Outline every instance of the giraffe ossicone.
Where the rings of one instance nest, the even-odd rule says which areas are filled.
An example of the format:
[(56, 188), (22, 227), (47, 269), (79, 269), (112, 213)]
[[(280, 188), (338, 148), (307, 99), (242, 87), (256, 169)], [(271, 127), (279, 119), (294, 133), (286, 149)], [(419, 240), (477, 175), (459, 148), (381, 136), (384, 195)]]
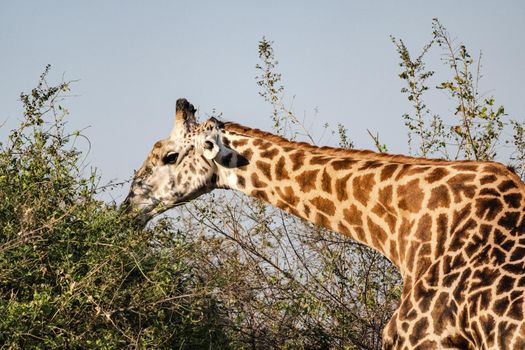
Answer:
[(404, 280), (404, 287), (399, 306), (384, 331), (384, 348), (407, 349), (525, 349), (525, 186), (518, 176), (501, 164), (493, 162), (449, 161), (390, 155), (372, 152), (313, 146), (305, 143), (293, 142), (272, 134), (233, 123), (224, 123), (212, 118), (200, 124), (195, 121), (195, 108), (186, 99), (179, 99), (177, 105), (175, 125), (168, 138), (157, 142), (134, 177), (125, 205), (136, 213), (137, 219), (143, 224), (159, 213), (189, 201), (216, 188), (235, 189), (309, 221), (348, 236), (378, 250), (397, 266)]

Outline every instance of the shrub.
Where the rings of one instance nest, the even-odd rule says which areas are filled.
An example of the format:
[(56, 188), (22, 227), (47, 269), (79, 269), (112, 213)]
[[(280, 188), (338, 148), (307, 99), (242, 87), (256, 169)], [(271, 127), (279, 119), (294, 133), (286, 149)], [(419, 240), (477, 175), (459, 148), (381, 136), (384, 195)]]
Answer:
[(201, 278), (191, 256), (199, 254), (200, 245), (188, 241), (174, 230), (170, 221), (161, 221), (146, 230), (137, 229), (115, 206), (95, 199), (103, 187), (98, 187), (98, 173), (81, 168), (82, 156), (74, 144), (82, 136), (77, 132), (67, 133), (65, 121), (67, 110), (60, 104), (70, 85), (67, 81), (51, 87), (46, 84), (47, 66), (34, 90), (20, 96), (24, 107), (24, 117), (19, 127), (11, 132), (7, 141), (0, 150), (0, 271), (0, 344), (12, 349), (41, 348), (122, 348), (126, 347), (163, 348), (228, 347), (220, 321), (222, 316), (217, 301), (210, 292), (211, 285)]

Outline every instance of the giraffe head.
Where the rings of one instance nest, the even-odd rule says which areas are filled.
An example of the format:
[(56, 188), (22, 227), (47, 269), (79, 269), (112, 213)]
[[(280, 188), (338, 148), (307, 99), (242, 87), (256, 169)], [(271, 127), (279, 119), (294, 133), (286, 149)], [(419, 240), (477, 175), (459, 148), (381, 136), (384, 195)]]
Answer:
[(217, 163), (213, 160), (218, 157), (224, 148), (221, 143), (220, 132), (221, 123), (213, 117), (200, 124), (196, 123), (194, 106), (185, 99), (178, 99), (176, 106), (176, 112), (175, 125), (168, 138), (156, 142), (148, 156), (140, 168), (135, 174), (129, 193), (124, 203), (125, 210), (136, 212), (138, 221), (144, 224), (155, 216), (171, 208), (184, 203), (214, 189), (217, 183)]

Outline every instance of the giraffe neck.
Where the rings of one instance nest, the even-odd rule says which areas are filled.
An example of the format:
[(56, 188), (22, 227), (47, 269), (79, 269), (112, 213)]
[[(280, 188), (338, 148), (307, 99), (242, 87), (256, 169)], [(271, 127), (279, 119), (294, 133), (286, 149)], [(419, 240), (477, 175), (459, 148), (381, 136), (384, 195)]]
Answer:
[[(335, 151), (331, 154), (324, 148), (318, 148), (301, 143), (292, 143), (270, 134), (243, 128), (237, 125), (226, 124), (222, 140), (223, 144), (236, 152), (223, 157), (220, 161), (218, 187), (238, 190), (313, 223), (348, 236), (381, 252), (403, 272), (405, 266), (404, 255), (398, 242), (396, 231), (396, 224), (401, 222), (400, 211), (393, 203), (393, 184), (378, 189), (378, 183), (391, 180), (385, 178), (385, 171), (390, 177), (400, 164), (393, 166), (386, 162), (382, 163), (369, 158), (372, 152), (366, 153), (366, 159), (356, 150), (356, 157), (341, 154)], [(409, 198), (413, 184), (406, 184), (405, 193), (396, 199), (410, 209), (419, 199), (416, 192), (414, 198)]]

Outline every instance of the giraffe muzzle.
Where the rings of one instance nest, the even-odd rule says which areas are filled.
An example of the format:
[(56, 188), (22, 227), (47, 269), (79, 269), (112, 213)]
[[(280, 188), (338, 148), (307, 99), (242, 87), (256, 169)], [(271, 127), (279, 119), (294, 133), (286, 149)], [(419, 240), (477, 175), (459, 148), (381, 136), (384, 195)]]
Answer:
[(135, 196), (132, 192), (126, 198), (121, 204), (119, 208), (122, 214), (127, 216), (136, 223), (139, 227), (144, 228), (148, 222), (155, 216), (151, 213), (150, 206), (143, 206), (137, 205), (136, 200), (134, 200)]

